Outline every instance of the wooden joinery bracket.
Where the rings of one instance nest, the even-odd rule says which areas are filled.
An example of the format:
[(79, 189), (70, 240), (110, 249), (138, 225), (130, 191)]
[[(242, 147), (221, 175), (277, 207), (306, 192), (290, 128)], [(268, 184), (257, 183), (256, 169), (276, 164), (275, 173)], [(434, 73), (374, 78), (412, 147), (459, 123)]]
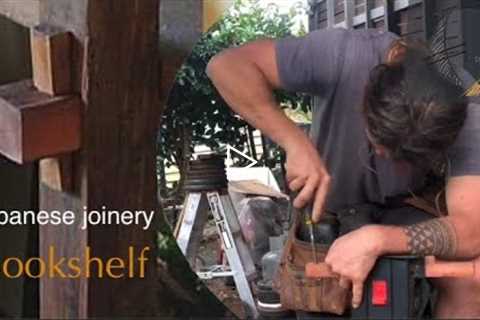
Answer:
[(74, 91), (72, 84), (72, 45), (73, 37), (70, 33), (57, 30), (47, 26), (41, 26), (31, 29), (31, 48), (33, 79), (8, 84), (0, 87), (0, 153), (11, 160), (20, 164), (40, 160), (40, 166), (41, 180), (55, 189), (63, 190), (68, 189), (72, 186), (72, 152), (79, 150), (81, 146), (82, 118), (83, 105), (79, 94)]
[(34, 87), (31, 80), (25, 80), (0, 87), (0, 153), (17, 163), (21, 164), (78, 150), (81, 144), (81, 102), (79, 97), (74, 95), (53, 97), (39, 91)]

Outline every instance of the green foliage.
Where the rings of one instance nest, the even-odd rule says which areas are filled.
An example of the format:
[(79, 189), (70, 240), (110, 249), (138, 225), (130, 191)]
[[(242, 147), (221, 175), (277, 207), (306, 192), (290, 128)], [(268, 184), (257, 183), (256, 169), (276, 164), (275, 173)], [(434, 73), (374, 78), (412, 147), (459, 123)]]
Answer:
[[(237, 0), (229, 13), (201, 38), (188, 59), (178, 72), (175, 84), (170, 94), (166, 110), (162, 118), (162, 123), (158, 138), (159, 156), (167, 161), (167, 165), (176, 164), (181, 168), (182, 164), (196, 145), (206, 145), (215, 151), (224, 151), (225, 144), (229, 144), (240, 150), (246, 151), (246, 145), (247, 137), (245, 133), (246, 123), (240, 118), (232, 113), (230, 109), (211, 83), (205, 73), (205, 69), (210, 59), (225, 48), (236, 46), (261, 38), (282, 38), (290, 35), (293, 22), (293, 11), (289, 14), (279, 14), (276, 7), (270, 6), (268, 10), (262, 9), (257, 0)], [(309, 108), (308, 97), (278, 91), (275, 96), (283, 106), (287, 106), (305, 111)]]

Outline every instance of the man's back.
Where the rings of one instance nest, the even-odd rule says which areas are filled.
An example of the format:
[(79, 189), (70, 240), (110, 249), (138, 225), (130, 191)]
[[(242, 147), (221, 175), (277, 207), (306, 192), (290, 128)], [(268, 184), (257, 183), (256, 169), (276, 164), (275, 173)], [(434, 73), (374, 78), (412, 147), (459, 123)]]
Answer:
[[(332, 177), (331, 189), (326, 207), (331, 210), (337, 210), (347, 205), (366, 202), (383, 202), (385, 197), (407, 192), (416, 187), (412, 181), (412, 175), (403, 171), (399, 173), (393, 162), (376, 156), (369, 145), (365, 132), (365, 124), (361, 111), (363, 101), (364, 89), (368, 81), (370, 72), (374, 67), (383, 62), (392, 43), (398, 37), (391, 33), (368, 30), (348, 31), (344, 29), (333, 29), (313, 32), (303, 39), (286, 39), (277, 41), (277, 61), (281, 82), (286, 89), (307, 92), (314, 94), (314, 112), (310, 136), (323, 158)], [(307, 70), (315, 70), (311, 75)]]

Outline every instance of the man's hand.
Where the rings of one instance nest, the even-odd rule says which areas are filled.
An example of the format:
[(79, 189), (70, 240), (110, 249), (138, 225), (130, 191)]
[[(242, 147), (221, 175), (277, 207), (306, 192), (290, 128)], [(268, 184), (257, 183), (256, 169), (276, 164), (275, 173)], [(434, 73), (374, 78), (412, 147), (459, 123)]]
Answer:
[(380, 227), (372, 225), (363, 227), (339, 238), (332, 245), (324, 261), (329, 265), (333, 272), (339, 275), (340, 279), (340, 284), (344, 287), (352, 286), (352, 305), (355, 309), (361, 304), (363, 293), (364, 282), (367, 278), (377, 259), (382, 253), (382, 246), (383, 240), (381, 236)]
[(322, 214), (325, 200), (330, 186), (330, 177), (321, 158), (312, 143), (307, 139), (298, 139), (294, 145), (286, 150), (287, 155), (286, 166), (286, 177), (290, 190), (298, 193), (293, 203), (294, 207), (298, 208), (302, 208), (309, 202), (313, 202), (313, 208), (312, 217), (314, 222), (318, 222)]

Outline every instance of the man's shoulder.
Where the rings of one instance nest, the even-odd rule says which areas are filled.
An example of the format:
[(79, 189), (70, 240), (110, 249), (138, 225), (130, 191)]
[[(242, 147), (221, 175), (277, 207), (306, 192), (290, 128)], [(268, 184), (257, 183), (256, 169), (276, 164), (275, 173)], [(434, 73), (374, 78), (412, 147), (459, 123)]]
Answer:
[(322, 29), (311, 31), (310, 34), (313, 37), (327, 37), (325, 36), (336, 38), (334, 37), (341, 38), (348, 37), (349, 39), (370, 40), (384, 40), (391, 41), (395, 40), (399, 38), (399, 36), (391, 32), (381, 30), (377, 29), (356, 29), (334, 28), (328, 29)]
[(467, 116), (463, 127), (454, 144), (449, 151), (449, 157), (451, 161), (450, 176), (476, 175), (480, 175), (480, 147), (479, 149), (480, 141), (480, 103), (474, 99), (469, 102), (467, 112)]
[[(380, 55), (381, 57), (389, 49), (394, 41), (399, 38), (396, 34), (387, 31), (372, 29), (355, 29), (333, 28), (312, 31), (309, 36), (313, 48), (316, 48), (326, 44), (335, 47), (346, 41), (348, 49), (353, 54), (349, 55), (352, 59), (356, 59), (356, 53), (363, 52), (371, 52), (376, 56)], [(370, 50), (374, 47), (374, 51)]]

